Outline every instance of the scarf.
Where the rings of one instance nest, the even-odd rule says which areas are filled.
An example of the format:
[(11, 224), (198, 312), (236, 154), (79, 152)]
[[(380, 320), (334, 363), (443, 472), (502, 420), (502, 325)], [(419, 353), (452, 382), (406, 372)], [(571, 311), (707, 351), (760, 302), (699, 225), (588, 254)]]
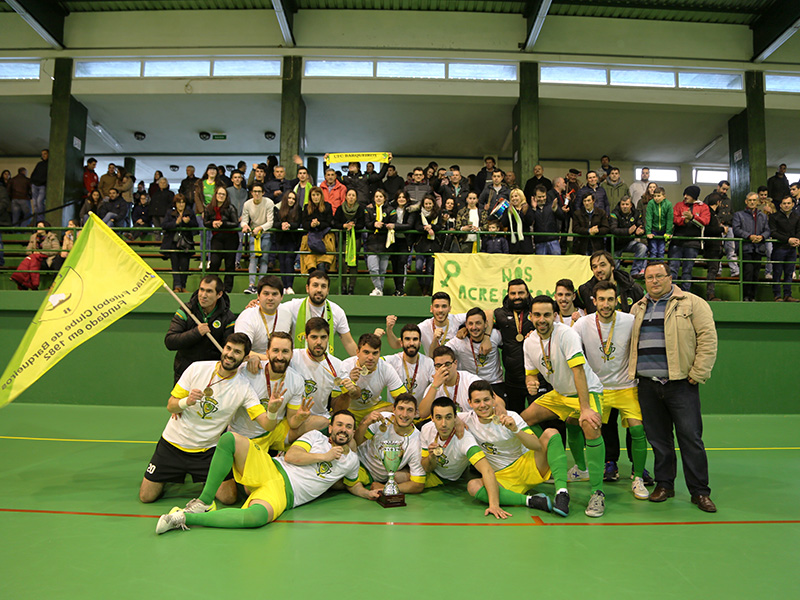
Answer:
[(511, 235), (511, 243), (514, 244), (523, 239), (523, 227), (521, 218), (518, 212), (513, 206), (509, 206), (509, 220)]
[[(346, 248), (345, 261), (348, 266), (356, 266), (356, 254), (357, 250), (355, 228), (354, 226), (346, 231)], [(359, 206), (356, 202), (351, 208), (346, 201), (337, 209), (344, 212), (347, 221), (354, 221)]]
[[(429, 223), (428, 218), (430, 215), (432, 213), (424, 208), (420, 210), (423, 226), (434, 225), (438, 223), (438, 217)], [(427, 236), (427, 240), (435, 240), (435, 234), (430, 232)]]
[[(303, 209), (308, 204), (310, 196), (310, 191), (312, 186), (309, 180), (305, 186), (304, 191), (305, 189), (304, 198), (302, 205)], [(300, 182), (294, 186), (293, 190), (298, 197), (299, 195), (298, 191), (300, 187)]]
[[(295, 343), (295, 348), (305, 348), (305, 324), (308, 319), (309, 312), (307, 310), (308, 297), (303, 299), (299, 308), (296, 324)], [(324, 312), (325, 318), (328, 323), (330, 332), (329, 339), (329, 351), (332, 355), (334, 351), (334, 343), (333, 338), (334, 330), (333, 317), (329, 299), (326, 300)]]

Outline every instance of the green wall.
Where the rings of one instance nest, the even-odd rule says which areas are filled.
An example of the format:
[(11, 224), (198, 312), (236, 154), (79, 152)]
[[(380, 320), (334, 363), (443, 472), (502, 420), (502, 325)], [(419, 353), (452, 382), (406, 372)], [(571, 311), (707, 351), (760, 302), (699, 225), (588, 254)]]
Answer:
[[(168, 294), (159, 292), (137, 309), (76, 349), (18, 398), (16, 402), (109, 405), (165, 406), (172, 384), (172, 353), (166, 350), (162, 341), (177, 304)], [(800, 395), (794, 366), (800, 343), (800, 306), (787, 304), (712, 302), (720, 339), (719, 356), (710, 381), (703, 388), (704, 413), (739, 414), (800, 414)], [(354, 338), (377, 327), (383, 327), (386, 314), (397, 314), (400, 324), (419, 321), (428, 316), (429, 299), (420, 297), (397, 298), (391, 297), (344, 296), (332, 298), (348, 313)], [(6, 366), (44, 296), (44, 292), (0, 291), (0, 365)], [(232, 300), (234, 313), (240, 311), (252, 297), (234, 293)], [(344, 359), (341, 344), (337, 344), (336, 354)]]

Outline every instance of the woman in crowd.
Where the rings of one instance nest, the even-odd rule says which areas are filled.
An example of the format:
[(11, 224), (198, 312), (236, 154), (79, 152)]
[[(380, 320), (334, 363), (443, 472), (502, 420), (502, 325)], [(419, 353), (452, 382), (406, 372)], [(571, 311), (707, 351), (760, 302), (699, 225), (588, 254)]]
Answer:
[(156, 170), (154, 174), (154, 178), (149, 186), (148, 191), (148, 195), (152, 198), (153, 194), (159, 189), (160, 185), (160, 179), (163, 178), (163, 174), (160, 170)]
[[(152, 227), (152, 220), (149, 213), (148, 200), (148, 196), (144, 193), (138, 196), (137, 204), (133, 208), (132, 215), (133, 227), (139, 228)], [(138, 231), (126, 233), (124, 237), (129, 241), (140, 238), (143, 238), (149, 232)]]
[(203, 214), (206, 206), (210, 204), (214, 198), (215, 191), (219, 186), (217, 180), (217, 168), (215, 164), (209, 164), (206, 169), (202, 178), (197, 181), (195, 185), (194, 196), (193, 201), (195, 214)]
[[(364, 207), (359, 203), (356, 190), (351, 188), (347, 190), (344, 202), (339, 207), (334, 216), (334, 227), (345, 231), (343, 239), (345, 246), (346, 264), (342, 266), (342, 272), (353, 276), (343, 278), (342, 289), (342, 295), (353, 295), (357, 281), (355, 275), (358, 270), (357, 261), (360, 236), (359, 232), (364, 229), (366, 221), (366, 213)], [(349, 243), (349, 251), (346, 249)]]
[(373, 203), (366, 208), (366, 227), (368, 231), (364, 247), (366, 255), (366, 260), (374, 288), (370, 295), (375, 296), (382, 296), (386, 271), (388, 267), (389, 257), (386, 253), (387, 249), (387, 241), (394, 238), (394, 230), (396, 219), (396, 210), (387, 201), (386, 191), (380, 188), (375, 191), (373, 198)]
[(174, 195), (172, 205), (162, 221), (161, 226), (164, 231), (161, 247), (162, 255), (170, 260), (173, 274), (173, 291), (178, 292), (186, 292), (186, 288), (190, 259), (194, 252), (194, 237), (195, 233), (192, 229), (196, 227), (196, 219), (192, 209), (187, 206), (186, 197), (179, 193)]
[(162, 224), (162, 220), (167, 213), (173, 206), (174, 193), (169, 188), (168, 180), (163, 176), (158, 179), (155, 191), (151, 185), (149, 209), (149, 215), (152, 221), (153, 227), (160, 228)]
[(81, 226), (85, 225), (85, 224), (89, 218), (89, 212), (93, 212), (99, 216), (99, 210), (103, 201), (99, 190), (93, 189), (90, 195), (84, 202), (79, 215)]
[(332, 269), (335, 262), (335, 235), (330, 231), (333, 224), (333, 213), (331, 205), (324, 198), (322, 190), (318, 187), (312, 187), (309, 193), (309, 201), (302, 213), (302, 219), (303, 229), (307, 232), (302, 239), (300, 249), (301, 255), (300, 260), (302, 273), (309, 273), (318, 268), (326, 272)]
[(416, 231), (419, 214), (419, 210), (411, 210), (409, 197), (405, 191), (401, 190), (397, 194), (394, 202), (396, 214), (395, 231), (395, 242), (389, 249), (395, 284), (395, 296), (405, 296), (406, 275), (410, 261), (410, 249), (416, 236), (412, 232)]
[(532, 237), (523, 234), (531, 232), (534, 220), (533, 210), (525, 199), (524, 192), (519, 188), (513, 188), (510, 193), (509, 208), (503, 213), (501, 221), (502, 226), (512, 233), (509, 237), (509, 254), (533, 254), (533, 249)]
[(214, 199), (204, 210), (204, 225), (211, 233), (210, 249), (211, 253), (209, 271), (219, 273), (223, 260), (225, 264), (224, 275), (225, 290), (229, 293), (232, 291), (235, 268), (235, 255), (238, 245), (239, 217), (234, 206), (230, 202), (226, 188), (221, 186), (215, 189)]
[(121, 171), (117, 186), (120, 195), (127, 204), (127, 213), (124, 219), (119, 223), (123, 226), (131, 226), (131, 214), (133, 206), (133, 199), (134, 177), (129, 173)]
[(456, 218), (455, 227), (456, 230), (468, 232), (460, 241), (460, 246), (461, 252), (468, 253), (477, 252), (478, 238), (476, 231), (486, 230), (487, 219), (487, 215), (486, 211), (481, 211), (478, 207), (478, 194), (474, 192), (470, 192), (466, 199), (466, 206), (459, 211)]
[(639, 202), (639, 207), (638, 207), (640, 214), (644, 215), (646, 208), (647, 204), (652, 200), (656, 190), (658, 186), (655, 182), (649, 182), (645, 192), (642, 196)]
[(301, 236), (298, 231), (302, 225), (301, 207), (297, 204), (297, 197), (294, 191), (288, 191), (275, 207), (273, 228), (279, 230), (273, 234), (274, 242), (273, 251), (277, 251), (280, 272), (285, 294), (294, 294), (293, 286), (295, 267)]
[(416, 262), (416, 272), (421, 290), (423, 295), (430, 295), (432, 287), (432, 279), (434, 264), (433, 256), (422, 255), (441, 251), (441, 246), (437, 234), (443, 227), (440, 217), (439, 210), (432, 196), (426, 195), (423, 199), (417, 229), (421, 234), (414, 248), (417, 253)]
[(20, 290), (35, 290), (39, 288), (40, 278), (40, 271), (59, 269), (64, 259), (59, 256), (61, 248), (57, 235), (48, 229), (52, 226), (46, 221), (38, 221), (37, 226), (37, 231), (31, 234), (26, 250), (26, 256), (11, 277)]

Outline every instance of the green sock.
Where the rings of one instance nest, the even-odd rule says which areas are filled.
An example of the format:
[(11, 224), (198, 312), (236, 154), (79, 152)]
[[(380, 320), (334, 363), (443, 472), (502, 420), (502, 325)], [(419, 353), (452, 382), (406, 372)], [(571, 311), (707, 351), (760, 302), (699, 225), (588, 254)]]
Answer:
[(567, 474), (568, 470), (566, 454), (560, 434), (555, 434), (549, 439), (547, 449), (547, 458), (556, 489), (557, 490), (567, 487)]
[(645, 468), (647, 455), (647, 443), (644, 430), (643, 425), (638, 425), (629, 427), (631, 436), (631, 440), (634, 477), (642, 477)]
[(603, 491), (603, 478), (605, 462), (605, 446), (602, 436), (592, 440), (586, 440), (586, 454), (591, 488), (593, 492), (598, 491)]
[(586, 470), (585, 447), (585, 438), (580, 425), (566, 424), (566, 429), (568, 444), (576, 464), (579, 469), (584, 471)]
[(266, 525), (269, 521), (269, 514), (267, 508), (263, 505), (259, 504), (255, 504), (245, 509), (226, 509), (202, 513), (186, 513), (186, 525), (199, 525), (207, 527), (223, 528), (227, 529), (250, 528), (256, 528)]
[(215, 450), (209, 469), (208, 476), (199, 500), (205, 504), (211, 504), (214, 500), (217, 491), (230, 471), (233, 464), (236, 444), (234, 435), (230, 432), (226, 432), (220, 438)]
[[(527, 501), (527, 496), (524, 494), (517, 493), (504, 488), (498, 484), (499, 486), (499, 503), (503, 506), (525, 506)], [(486, 504), (489, 504), (488, 494), (484, 486), (476, 493), (475, 498)]]

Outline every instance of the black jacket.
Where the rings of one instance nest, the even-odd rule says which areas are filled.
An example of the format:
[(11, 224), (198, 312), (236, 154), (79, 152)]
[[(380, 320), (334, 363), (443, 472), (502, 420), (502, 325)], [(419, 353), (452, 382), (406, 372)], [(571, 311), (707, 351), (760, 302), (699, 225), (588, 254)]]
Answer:
[(302, 233), (298, 231), (302, 227), (301, 213), (301, 209), (294, 211), (289, 211), (285, 222), (289, 223), (289, 229), (284, 232), (282, 226), (283, 220), (280, 215), (280, 204), (277, 204), (274, 209), (274, 217), (273, 226), (276, 231), (272, 235), (276, 248), (292, 249), (297, 250), (301, 243)]
[(171, 209), (174, 197), (174, 193), (168, 189), (163, 190), (159, 187), (150, 197), (149, 210), (149, 215), (152, 217), (159, 217), (163, 218)]
[[(189, 223), (178, 223), (179, 214), (176, 209), (170, 209), (164, 217), (161, 223), (161, 226), (165, 233), (162, 239), (161, 250), (164, 251), (176, 249), (175, 234), (179, 233), (185, 238), (193, 243), (195, 232), (191, 230), (197, 227), (196, 217), (188, 206), (180, 216), (186, 216), (190, 217)], [(162, 256), (169, 261), (171, 252), (162, 252)], [(193, 252), (186, 252), (190, 254)]]
[(638, 236), (629, 234), (629, 228), (634, 225), (637, 227), (644, 227), (643, 219), (634, 205), (631, 210), (627, 215), (623, 214), (618, 204), (612, 211), (609, 221), (609, 226), (612, 234), (618, 238), (616, 248), (623, 248), (632, 240)]
[(770, 235), (778, 241), (773, 243), (773, 249), (777, 248), (784, 249), (791, 248), (787, 240), (792, 237), (800, 238), (800, 215), (794, 211), (790, 213), (788, 217), (781, 211), (780, 211), (769, 216)]
[[(716, 211), (709, 206), (710, 216), (709, 224), (704, 229), (703, 233), (704, 237), (714, 238), (719, 237), (724, 237), (724, 229), (722, 224)], [(703, 245), (703, 256), (707, 259), (718, 259), (722, 257), (723, 253), (723, 242), (719, 240), (704, 240)]]
[[(386, 245), (388, 234), (386, 227), (381, 228), (376, 231), (373, 224), (377, 221), (376, 214), (376, 207), (374, 204), (367, 207), (365, 211), (365, 227), (368, 231), (367, 237), (364, 243), (364, 251), (374, 254), (386, 252)], [(382, 208), (383, 212), (382, 217), (382, 222), (386, 224), (392, 224), (396, 223), (396, 210), (391, 204), (385, 203)]]
[(598, 226), (598, 233), (591, 237), (574, 238), (573, 243), (573, 254), (588, 254), (587, 250), (595, 251), (604, 249), (604, 236), (609, 233), (610, 228), (608, 218), (604, 210), (595, 207), (591, 216), (587, 213), (582, 204), (576, 204), (577, 208), (572, 213), (572, 225), (573, 233), (583, 235), (588, 235), (589, 229), (594, 226)]
[(210, 203), (205, 209), (203, 214), (204, 226), (212, 231), (212, 236), (220, 236), (220, 240), (238, 235), (238, 231), (240, 228), (239, 217), (236, 209), (234, 205), (229, 203), (227, 207), (222, 207), (221, 214), (222, 225), (217, 229), (213, 229), (213, 223), (216, 219), (216, 214)]
[(46, 186), (47, 182), (48, 166), (48, 161), (41, 160), (35, 166), (30, 178), (33, 185), (42, 186)]
[(371, 184), (378, 184), (387, 174), (389, 163), (384, 163), (380, 171), (369, 174), (359, 171), (353, 174), (349, 174), (342, 176), (342, 183), (349, 189), (353, 189), (356, 191), (359, 203), (365, 206), (368, 204), (370, 197), (369, 193)]
[(529, 203), (535, 195), (535, 188), (539, 185), (543, 185), (546, 189), (549, 192), (553, 187), (552, 181), (543, 176), (541, 178), (531, 177), (526, 183), (524, 187), (524, 194)]
[(769, 197), (771, 198), (776, 207), (778, 207), (783, 198), (790, 195), (790, 185), (787, 177), (777, 172), (773, 176), (768, 179), (767, 184)]
[[(510, 302), (507, 295), (503, 300), (502, 307), (494, 310), (494, 328), (499, 331), (502, 337), (502, 360), (505, 373), (505, 383), (510, 386), (517, 387), (525, 387), (525, 372), (523, 350), (523, 342), (517, 340), (519, 321), (511, 307)], [(535, 329), (530, 317), (531, 298), (529, 296), (522, 311), (522, 333), (523, 337)]]
[[(644, 292), (640, 286), (636, 284), (632, 278), (627, 272), (615, 269), (613, 275), (617, 284), (618, 304), (618, 309), (628, 314), (634, 304), (644, 297)], [(598, 282), (597, 277), (592, 277), (591, 279), (579, 287), (578, 295), (574, 303), (580, 308), (584, 308), (587, 313), (593, 313), (597, 310), (592, 300), (594, 287)]]
[[(169, 329), (165, 337), (165, 344), (168, 350), (177, 351), (174, 362), (174, 380), (177, 381), (188, 366), (197, 361), (214, 360), (220, 360), (220, 352), (207, 337), (200, 334), (194, 320), (180, 309), (173, 316)], [(198, 292), (195, 291), (187, 305), (193, 314), (202, 322), (208, 322), (211, 334), (222, 347), (228, 335), (232, 334), (236, 316), (230, 310), (230, 302), (227, 293), (223, 293), (211, 314), (206, 317), (197, 300)]]
[[(542, 233), (556, 233), (560, 232), (560, 224), (557, 218), (556, 212), (552, 208), (552, 202), (547, 202), (540, 208), (532, 209), (534, 219), (533, 230), (535, 234)], [(534, 235), (534, 244), (550, 242), (560, 239), (556, 236), (538, 235)]]

